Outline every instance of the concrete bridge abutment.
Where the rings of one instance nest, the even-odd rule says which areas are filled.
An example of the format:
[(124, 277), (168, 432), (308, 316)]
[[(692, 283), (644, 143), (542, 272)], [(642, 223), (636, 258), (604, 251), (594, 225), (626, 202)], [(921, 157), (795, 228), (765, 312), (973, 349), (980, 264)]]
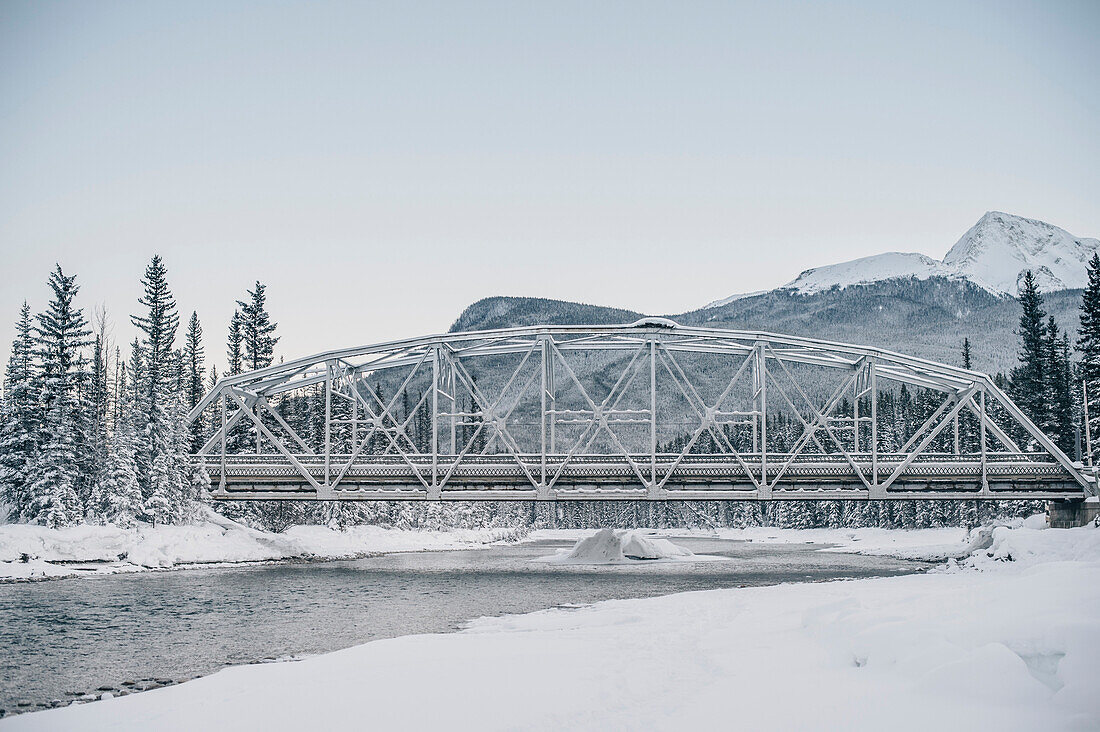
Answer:
[(1083, 526), (1096, 521), (1100, 513), (1100, 502), (1095, 498), (1083, 500), (1048, 501), (1047, 506), (1048, 522), (1051, 528), (1071, 528)]

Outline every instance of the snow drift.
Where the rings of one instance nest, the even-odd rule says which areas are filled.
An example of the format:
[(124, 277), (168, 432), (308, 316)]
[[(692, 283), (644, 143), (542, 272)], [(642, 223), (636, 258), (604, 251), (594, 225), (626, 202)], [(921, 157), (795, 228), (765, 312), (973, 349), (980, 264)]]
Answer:
[(548, 557), (542, 557), (539, 561), (568, 564), (610, 564), (644, 560), (665, 560), (670, 559), (695, 558), (694, 554), (666, 539), (649, 536), (638, 530), (601, 529), (594, 534), (579, 540), (571, 550), (560, 550), (558, 554)]

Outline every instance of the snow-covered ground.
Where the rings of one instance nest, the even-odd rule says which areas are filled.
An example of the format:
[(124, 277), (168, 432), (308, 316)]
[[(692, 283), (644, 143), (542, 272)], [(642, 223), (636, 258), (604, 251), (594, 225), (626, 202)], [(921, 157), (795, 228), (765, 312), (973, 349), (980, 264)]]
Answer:
[(279, 534), (251, 529), (210, 512), (206, 522), (187, 526), (166, 526), (123, 529), (112, 526), (83, 525), (57, 530), (21, 524), (0, 525), (0, 580), (37, 579), (103, 573), (129, 572), (200, 564), (253, 562), (292, 559), (333, 559), (358, 557), (383, 552), (464, 549), (523, 536), (514, 529), (491, 529), (436, 531), (414, 531), (362, 526), (339, 530), (323, 526), (294, 526)]
[[(1100, 711), (1100, 528), (1056, 530), (1019, 526), (995, 528), (970, 556), (926, 573), (899, 577), (698, 592), (479, 620), (463, 633), (388, 639), (296, 662), (232, 668), (188, 683), (101, 702), (18, 716), (0, 723), (5, 729), (158, 730), (230, 729), (285, 730), (337, 728), (480, 730), (515, 729), (712, 729), (716, 727), (762, 730), (1030, 730), (1097, 729)], [(764, 539), (795, 540), (772, 530)]]

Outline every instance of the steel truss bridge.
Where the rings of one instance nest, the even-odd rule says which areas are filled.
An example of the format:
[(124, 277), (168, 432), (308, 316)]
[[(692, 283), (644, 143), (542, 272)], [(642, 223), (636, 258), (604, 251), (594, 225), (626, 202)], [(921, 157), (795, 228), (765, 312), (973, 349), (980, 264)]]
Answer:
[[(1094, 483), (984, 374), (874, 348), (768, 333), (685, 327), (664, 319), (647, 318), (630, 325), (546, 326), (445, 334), (327, 352), (221, 380), (188, 417), (189, 423), (205, 415), (217, 428), (195, 457), (209, 474), (211, 494), (216, 499), (427, 500), (687, 500), (868, 499), (1079, 499), (1095, 492)], [(888, 448), (880, 407), (886, 394), (897, 394), (902, 384), (912, 392), (936, 394), (937, 409)], [(311, 434), (292, 428), (286, 407), (296, 397), (314, 404)], [(779, 451), (778, 425), (786, 431)]]

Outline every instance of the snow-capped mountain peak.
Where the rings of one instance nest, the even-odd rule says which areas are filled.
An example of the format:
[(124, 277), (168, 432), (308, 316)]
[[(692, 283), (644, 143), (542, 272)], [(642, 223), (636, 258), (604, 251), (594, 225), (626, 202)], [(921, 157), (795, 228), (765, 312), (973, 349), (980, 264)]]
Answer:
[(950, 271), (941, 262), (919, 253), (889, 252), (831, 265), (805, 270), (793, 281), (785, 285), (783, 289), (794, 289), (804, 294), (810, 294), (838, 287), (842, 288), (852, 285), (866, 284), (889, 279), (904, 278), (927, 279), (934, 276), (950, 276)]
[[(995, 211), (986, 213), (948, 252), (941, 262), (921, 253), (890, 252), (805, 270), (796, 279), (778, 289), (812, 294), (832, 289), (897, 279), (926, 280), (933, 277), (967, 280), (995, 294), (1016, 296), (1023, 273), (1030, 269), (1036, 276), (1040, 289), (1047, 292), (1084, 287), (1087, 282), (1086, 263), (1100, 248), (1100, 239), (1075, 237), (1063, 229), (1044, 222)], [(754, 293), (730, 297), (710, 303), (705, 307), (718, 307)]]
[(1036, 276), (1040, 289), (1050, 291), (1082, 287), (1086, 284), (1086, 263), (1100, 246), (1100, 240), (1075, 237), (1065, 230), (1044, 222), (994, 211), (985, 214), (951, 249), (944, 258), (944, 264), (962, 276), (991, 291), (1016, 295), (1021, 275), (1030, 268)]

